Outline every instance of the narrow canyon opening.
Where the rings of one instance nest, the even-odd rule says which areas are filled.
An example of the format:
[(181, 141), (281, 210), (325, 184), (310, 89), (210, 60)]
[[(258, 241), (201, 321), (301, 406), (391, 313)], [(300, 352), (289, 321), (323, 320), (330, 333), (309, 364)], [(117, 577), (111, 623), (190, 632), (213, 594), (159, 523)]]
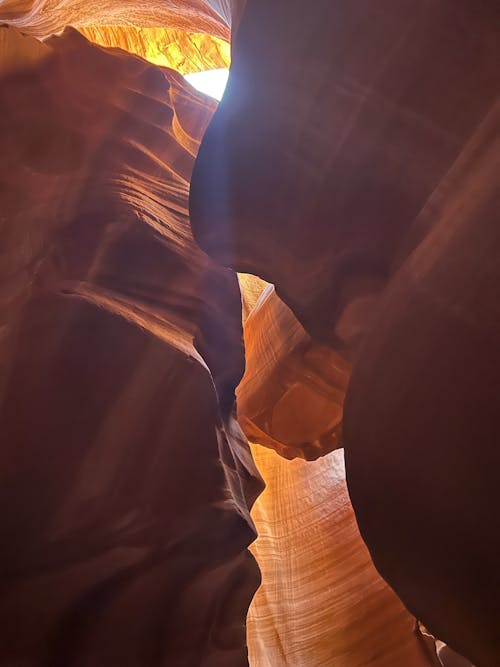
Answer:
[(310, 4), (294, 0), (106, 0), (98, 4), (83, 0), (0, 0), (0, 491), (2, 542), (0, 557), (0, 667), (500, 667), (500, 645), (498, 380), (500, 363), (498, 180), (500, 148), (498, 8), (492, 3), (332, 0)]

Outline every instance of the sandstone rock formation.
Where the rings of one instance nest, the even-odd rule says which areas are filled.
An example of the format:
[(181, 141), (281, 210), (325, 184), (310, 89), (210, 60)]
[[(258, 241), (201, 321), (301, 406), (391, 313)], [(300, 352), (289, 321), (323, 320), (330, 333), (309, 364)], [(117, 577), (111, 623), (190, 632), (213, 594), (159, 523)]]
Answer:
[(80, 26), (79, 31), (86, 36), (89, 41), (107, 47), (119, 48), (139, 56), (157, 65), (171, 68), (183, 74), (213, 69), (226, 68), (230, 65), (230, 46), (228, 41), (205, 34), (165, 28), (151, 27), (140, 28), (135, 26), (100, 26)]
[(269, 286), (245, 321), (245, 344), (247, 360), (245, 376), (238, 388), (238, 417), (240, 424), (251, 441), (273, 448), (286, 458), (299, 458), (314, 459), (341, 446), (342, 408), (350, 372), (350, 364), (331, 347), (317, 342), (310, 337), (290, 310), (277, 296), (273, 288)]
[[(498, 6), (493, 0), (300, 1), (296, 0), (124, 0), (0, 0), (0, 63), (0, 396), (2, 549), (0, 555), (0, 667), (243, 667), (248, 664), (244, 618), (260, 577), (249, 543), (262, 569), (263, 583), (250, 611), (248, 638), (251, 667), (425, 667), (461, 661), (450, 649), (415, 630), (416, 621), (480, 667), (500, 666), (498, 451), (496, 433), (498, 354), (498, 96)], [(232, 64), (227, 91), (219, 107), (192, 89), (179, 73), (227, 64), (231, 39)], [(341, 450), (345, 444), (348, 485), (361, 531), (375, 562), (362, 544), (347, 494)], [(263, 486), (245, 436), (269, 449), (253, 449), (268, 488), (248, 514)], [(401, 597), (403, 604), (375, 571), (375, 566)]]
[(438, 664), (421, 638), (414, 631), (414, 619), (378, 575), (361, 540), (347, 492), (342, 451), (337, 451), (314, 462), (286, 461), (273, 452), (254, 446), (253, 451), (258, 466), (268, 486), (256, 503), (252, 514), (260, 534), (252, 549), (262, 569), (262, 585), (252, 603), (248, 618), (249, 630), (250, 664), (254, 667), (301, 667), (307, 665), (323, 665), (341, 667), (430, 667)]
[[(500, 663), (499, 569), (500, 529), (498, 472), (500, 461), (497, 433), (497, 404), (500, 361), (499, 263), (500, 241), (498, 176), (500, 172), (500, 105), (496, 105), (475, 133), (457, 164), (434, 194), (423, 216), (433, 222), (433, 230), (395, 277), (384, 298), (381, 313), (356, 364), (348, 394), (345, 424), (347, 470), (350, 490), (360, 527), (381, 573), (392, 584), (408, 607), (432, 632), (470, 658), (476, 666), (492, 667)], [(398, 364), (391, 362), (397, 349)]]
[(2, 530), (0, 617), (0, 664), (9, 666), (128, 667), (167, 665), (220, 667), (246, 664), (245, 613), (259, 580), (257, 566), (246, 548), (255, 535), (248, 509), (262, 486), (245, 441), (232, 415), (235, 387), (243, 372), (241, 308), (236, 275), (216, 265), (194, 245), (187, 215), (188, 182), (198, 143), (214, 106), (191, 89), (176, 72), (159, 69), (124, 53), (102, 51), (71, 30), (46, 45), (39, 63), (0, 79), (2, 158), (0, 413), (2, 432), (1, 486)]
[(312, 9), (301, 0), (278, 0), (269, 7), (267, 0), (250, 0), (233, 43), (233, 59), (226, 93), (201, 144), (191, 186), (191, 213), (195, 236), (210, 255), (240, 271), (255, 273), (276, 285), (277, 294), (288, 304), (308, 331), (318, 338), (334, 342), (339, 351), (354, 346), (370, 320), (377, 298), (389, 277), (426, 229), (414, 229), (415, 220), (498, 95), (498, 7), (496, 2), (386, 0), (382, 2), (319, 0)]
[[(497, 562), (499, 526), (498, 463), (494, 410), (498, 348), (496, 308), (498, 289), (495, 213), (498, 209), (498, 117), (493, 109), (498, 95), (498, 6), (491, 2), (317, 2), (313, 12), (300, 1), (269, 3), (250, 1), (235, 38), (229, 86), (200, 147), (191, 187), (191, 215), (196, 238), (211, 255), (225, 265), (259, 275), (269, 281), (315, 341), (331, 346), (354, 365), (355, 377), (350, 393), (350, 408), (344, 422), (348, 479), (362, 533), (383, 575), (430, 630), (481, 666), (494, 667), (500, 663), (498, 600), (500, 596)], [(268, 420), (261, 441), (272, 442), (274, 424)], [(401, 272), (386, 295), (386, 284), (402, 265)], [(297, 419), (292, 410), (281, 433)], [(367, 347), (358, 360), (364, 338)]]
[(245, 5), (245, 0), (168, 0), (164, 2), (157, 0), (151, 0), (147, 3), (128, 0), (118, 3), (114, 0), (104, 0), (100, 2), (91, 2), (83, 0), (0, 0), (0, 20), (20, 29), (26, 33), (40, 38), (44, 38), (61, 31), (67, 26), (81, 27), (110, 26), (126, 28), (130, 27), (141, 28), (148, 27), (199, 33), (204, 33), (224, 39), (229, 38), (231, 28), (236, 25)]

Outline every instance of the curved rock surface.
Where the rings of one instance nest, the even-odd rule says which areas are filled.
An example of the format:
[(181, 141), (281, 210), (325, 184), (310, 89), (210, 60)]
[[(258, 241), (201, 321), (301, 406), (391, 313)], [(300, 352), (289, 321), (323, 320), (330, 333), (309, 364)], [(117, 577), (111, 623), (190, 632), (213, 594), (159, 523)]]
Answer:
[(119, 26), (85, 26), (78, 29), (90, 41), (106, 47), (119, 48), (139, 56), (159, 66), (172, 68), (183, 74), (213, 69), (226, 68), (230, 65), (230, 46), (228, 41), (205, 34), (167, 28), (151, 27)]
[(500, 663), (500, 577), (498, 563), (500, 544), (498, 413), (498, 379), (500, 375), (500, 273), (499, 266), (500, 244), (498, 176), (500, 172), (500, 104), (486, 117), (452, 172), (435, 193), (422, 217), (433, 223), (433, 230), (395, 277), (384, 298), (379, 317), (355, 365), (346, 403), (344, 426), (349, 489), (360, 527), (378, 568), (414, 613), (433, 633), (480, 667), (494, 667)]
[[(249, 3), (233, 44), (233, 58), (227, 91), (204, 137), (193, 173), (190, 205), (195, 237), (211, 256), (239, 271), (254, 272), (276, 285), (276, 291), (315, 341), (329, 344), (355, 367), (349, 411), (344, 421), (348, 480), (362, 533), (381, 572), (412, 611), (436, 635), (481, 667), (496, 667), (500, 662), (498, 638), (500, 583), (497, 564), (499, 526), (498, 457), (495, 410), (498, 345), (496, 312), (499, 252), (494, 211), (498, 210), (498, 165), (492, 164), (500, 125), (493, 109), (498, 96), (498, 6), (492, 2), (317, 2), (312, 12), (303, 2)], [(401, 271), (386, 295), (386, 285), (402, 265)]]
[(250, 662), (253, 667), (303, 667), (307, 665), (334, 667), (434, 667), (437, 663), (421, 638), (414, 631), (415, 621), (376, 571), (359, 534), (347, 491), (342, 449), (311, 463), (284, 460), (270, 450), (252, 447), (256, 462), (268, 485), (251, 511), (260, 535), (252, 548), (262, 570), (262, 585), (251, 604), (248, 620)]
[(81, 27), (90, 26), (104, 26), (165, 28), (189, 32), (204, 33), (224, 39), (229, 39), (230, 29), (235, 26), (244, 8), (245, 0), (150, 0), (146, 3), (135, 0), (125, 0), (119, 3), (114, 0), (103, 0), (99, 2), (84, 0), (0, 0), (0, 21), (14, 26), (26, 33), (41, 38), (60, 32), (67, 26)]
[(237, 392), (239, 422), (250, 441), (273, 448), (286, 458), (296, 458), (315, 459), (341, 446), (342, 407), (350, 373), (350, 364), (329, 346), (320, 344), (311, 338), (290, 310), (277, 296), (273, 288), (269, 286), (250, 313), (245, 323), (246, 372)]
[[(0, 381), (2, 537), (0, 615), (0, 661), (9, 667), (157, 667), (243, 667), (247, 662), (243, 620), (259, 576), (247, 546), (256, 534), (248, 510), (263, 486), (235, 417), (234, 392), (244, 370), (240, 292), (234, 270), (253, 273), (275, 285), (276, 293), (252, 278), (241, 278), (248, 370), (239, 390), (239, 418), (250, 436), (286, 456), (316, 457), (338, 446), (344, 420), (349, 486), (359, 524), (379, 570), (425, 627), (481, 667), (499, 666), (498, 451), (495, 426), (498, 367), (498, 110), (498, 6), (493, 0), (351, 1), (248, 0), (216, 0), (168, 1), (0, 0), (0, 19), (42, 39), (71, 24), (101, 44), (123, 47), (158, 63), (196, 69), (218, 61), (217, 44), (233, 35), (233, 62), (227, 91), (202, 142), (190, 191), (195, 241), (186, 209), (193, 162), (215, 106), (184, 83), (180, 75), (120, 52), (93, 47), (73, 30), (43, 44), (0, 28), (1, 241), (0, 252)], [(265, 580), (250, 617), (250, 653), (255, 666), (317, 667), (311, 660), (342, 667), (420, 665), (437, 660), (411, 632), (412, 619), (377, 576), (360, 541), (347, 500), (339, 451), (311, 464), (283, 461), (264, 449), (257, 455), (270, 486), (254, 513), (262, 536), (255, 548)], [(343, 419), (342, 406), (351, 364), (355, 369)], [(442, 649), (443, 662), (459, 659)]]
[(208, 253), (229, 267), (256, 274), (274, 284), (278, 295), (287, 303), (308, 331), (319, 339), (333, 341), (339, 351), (354, 347), (371, 320), (379, 296), (388, 279), (419, 238), (413, 224), (426, 202), (446, 174), (498, 95), (498, 7), (496, 2), (386, 0), (382, 2), (319, 0), (312, 6), (298, 0), (250, 0), (233, 43), (233, 57), (227, 90), (203, 139), (193, 175), (190, 204), (195, 236)]
[(193, 242), (187, 212), (188, 183), (199, 140), (214, 106), (191, 89), (176, 72), (159, 69), (124, 53), (103, 51), (72, 30), (46, 44), (37, 65), (32, 52), (30, 67), (0, 78), (0, 133), (3, 149), (1, 178), (2, 218), (0, 329), (0, 418), (3, 432), (0, 488), (2, 532), (0, 618), (0, 664), (12, 666), (111, 667), (181, 666), (231, 667), (247, 664), (244, 622), (247, 608), (259, 581), (258, 568), (246, 548), (255, 535), (248, 509), (262, 487), (246, 442), (233, 417), (234, 389), (243, 371), (241, 305), (236, 274), (213, 263)]

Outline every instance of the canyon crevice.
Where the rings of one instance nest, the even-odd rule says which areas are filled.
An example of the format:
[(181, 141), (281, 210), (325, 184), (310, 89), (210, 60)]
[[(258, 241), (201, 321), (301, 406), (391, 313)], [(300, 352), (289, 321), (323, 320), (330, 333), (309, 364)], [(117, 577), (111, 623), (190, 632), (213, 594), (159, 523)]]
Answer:
[[(500, 369), (499, 316), (500, 13), (495, 2), (319, 0), (312, 6), (298, 0), (160, 0), (89, 3), (85, 0), (0, 0), (0, 485), (2, 540), (0, 559), (0, 667), (414, 667), (500, 667), (500, 496), (496, 409)], [(193, 89), (182, 74), (230, 66), (228, 85), (220, 103)]]

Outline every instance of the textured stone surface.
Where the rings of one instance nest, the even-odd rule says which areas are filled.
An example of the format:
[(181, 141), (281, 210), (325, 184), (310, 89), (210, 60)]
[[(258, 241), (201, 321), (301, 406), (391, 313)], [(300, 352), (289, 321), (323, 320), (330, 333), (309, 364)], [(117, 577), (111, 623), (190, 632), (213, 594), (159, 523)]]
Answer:
[(76, 27), (91, 41), (103, 46), (120, 48), (144, 58), (157, 65), (170, 67), (184, 73), (229, 66), (230, 50), (229, 42), (232, 30), (237, 26), (245, 4), (244, 0), (150, 0), (146, 3), (135, 0), (90, 2), (86, 0), (0, 0), (0, 22), (16, 27), (24, 33), (43, 39), (60, 32), (68, 25)]
[[(191, 206), (195, 236), (212, 260), (195, 245), (187, 212), (188, 187), (199, 142), (216, 107), (170, 70), (161, 70), (123, 53), (92, 47), (73, 31), (43, 44), (0, 29), (0, 199), (0, 383), (2, 536), (0, 614), (0, 661), (8, 667), (147, 667), (244, 667), (244, 615), (258, 580), (257, 567), (246, 549), (255, 534), (248, 510), (262, 486), (245, 440), (234, 419), (234, 393), (243, 371), (241, 304), (235, 270), (254, 273), (277, 287), (262, 294), (263, 282), (241, 276), (248, 372), (239, 390), (241, 422), (250, 436), (285, 455), (313, 458), (338, 446), (345, 428), (349, 485), (359, 525), (380, 571), (426, 628), (481, 667), (499, 667), (498, 462), (496, 430), (498, 359), (498, 114), (491, 109), (498, 94), (498, 6), (494, 0), (354, 1), (248, 0), (210, 0), (174, 1), (0, 0), (0, 19), (41, 38), (72, 24), (93, 39), (187, 71), (220, 62), (217, 44), (233, 35), (233, 64), (227, 91), (204, 140), (193, 178)], [(265, 449), (258, 456), (270, 487), (254, 512), (262, 535), (255, 548), (265, 580), (252, 612), (249, 635), (252, 663), (264, 667), (420, 665), (437, 660), (433, 640), (411, 634), (411, 618), (374, 572), (348, 506), (338, 452), (312, 463), (284, 462)], [(351, 364), (355, 371), (343, 426), (342, 406)], [(460, 660), (442, 648), (443, 663)]]
[(498, 175), (500, 171), (500, 105), (489, 113), (448, 177), (433, 196), (422, 216), (434, 225), (431, 233), (396, 275), (385, 297), (378, 320), (355, 366), (347, 400), (344, 427), (349, 488), (361, 531), (371, 550), (376, 565), (410, 609), (435, 634), (480, 667), (494, 667), (500, 663), (500, 628), (498, 555), (500, 548), (498, 413), (498, 380), (500, 373), (500, 285), (499, 264), (500, 244)]
[(90, 41), (106, 47), (120, 48), (128, 52), (139, 56), (159, 66), (172, 68), (183, 74), (212, 69), (227, 68), (230, 63), (230, 46), (228, 41), (205, 34), (190, 32), (183, 30), (174, 30), (169, 28), (149, 27), (144, 28), (132, 26), (85, 26), (78, 29)]
[(286, 458), (314, 459), (341, 446), (342, 407), (350, 373), (350, 364), (329, 346), (318, 343), (310, 337), (290, 310), (277, 296), (273, 288), (268, 287), (248, 317), (245, 323), (246, 370), (244, 378), (238, 389), (238, 419), (248, 438), (253, 442), (273, 448)]
[(300, 0), (250, 1), (233, 43), (233, 58), (227, 90), (202, 142), (195, 167), (191, 190), (191, 211), (195, 236), (212, 256), (240, 271), (256, 273), (270, 282), (310, 333), (334, 342), (338, 350), (353, 348), (370, 322), (375, 303), (389, 276), (416, 242), (415, 220), (498, 95), (498, 7), (496, 2), (386, 0), (382, 2), (319, 0), (312, 6)]
[(225, 39), (230, 36), (230, 29), (235, 26), (245, 4), (244, 0), (150, 0), (146, 3), (135, 0), (92, 2), (88, 0), (0, 0), (0, 22), (6, 22), (36, 37), (45, 37), (59, 32), (69, 25), (77, 27), (92, 26), (105, 26), (166, 28), (190, 32), (205, 33)]
[[(233, 58), (227, 91), (204, 137), (196, 163), (191, 188), (191, 212), (195, 237), (211, 256), (239, 271), (254, 272), (269, 281), (315, 341), (330, 345), (354, 366), (346, 439), (347, 475), (362, 533), (381, 572), (430, 631), (480, 666), (495, 667), (500, 661), (498, 638), (500, 583), (498, 575), (499, 495), (496, 414), (498, 340), (496, 310), (498, 299), (498, 164), (493, 165), (500, 125), (492, 109), (499, 92), (498, 6), (493, 2), (317, 2), (313, 11), (304, 2), (250, 2), (233, 43)], [(401, 273), (387, 293), (386, 285), (401, 266)]]
[(248, 509), (262, 486), (246, 442), (233, 417), (234, 389), (243, 371), (241, 305), (236, 275), (216, 265), (193, 244), (187, 213), (188, 182), (198, 142), (214, 108), (206, 98), (193, 93), (176, 72), (158, 69), (125, 53), (107, 52), (90, 44), (73, 30), (47, 45), (48, 55), (35, 67), (1, 79), (2, 195), (0, 325), (0, 417), (2, 433), (0, 488), (2, 532), (0, 618), (0, 664), (7, 665), (66, 667), (226, 666), (247, 665), (244, 623), (247, 608), (259, 580), (257, 566), (246, 548), (255, 535)]
[(262, 584), (251, 605), (248, 620), (250, 662), (253, 667), (303, 667), (307, 665), (334, 667), (432, 667), (437, 664), (419, 635), (414, 632), (415, 620), (377, 573), (359, 534), (346, 487), (342, 449), (313, 462), (286, 461), (270, 450), (252, 447), (256, 462), (267, 484), (266, 490), (256, 502), (252, 514), (260, 535), (252, 548), (262, 570)]

